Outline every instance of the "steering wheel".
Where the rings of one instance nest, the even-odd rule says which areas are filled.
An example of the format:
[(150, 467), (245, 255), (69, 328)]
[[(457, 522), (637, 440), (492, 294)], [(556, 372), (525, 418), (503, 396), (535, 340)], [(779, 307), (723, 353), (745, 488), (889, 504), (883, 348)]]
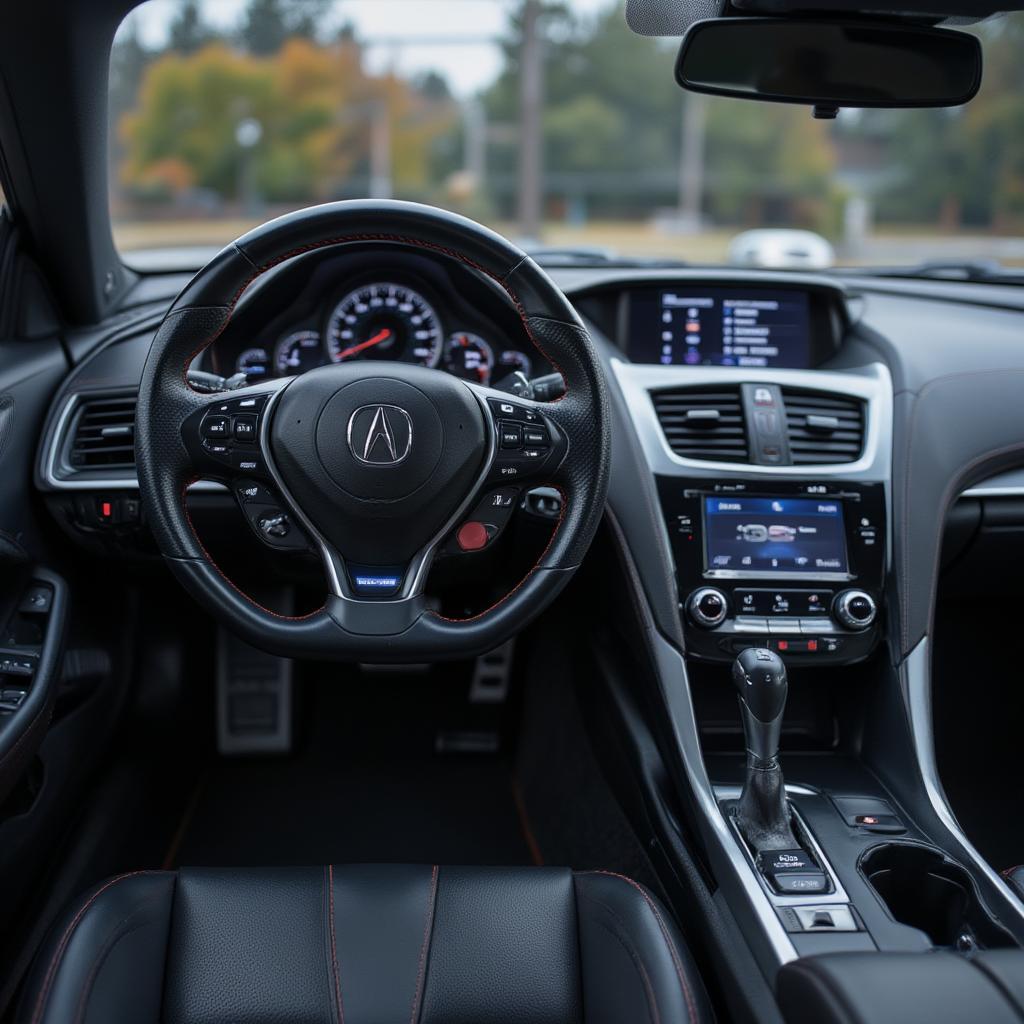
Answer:
[[(527, 255), (505, 239), (468, 219), (419, 204), (355, 200), (325, 205), (283, 216), (249, 232), (221, 251), (179, 294), (156, 333), (142, 376), (136, 418), (136, 454), (140, 491), (157, 544), (175, 575), (201, 604), (249, 643), (281, 656), (399, 662), (470, 656), (498, 646), (534, 619), (564, 587), (584, 557), (603, 513), (609, 469), (609, 406), (602, 367), (586, 330), (561, 291)], [(224, 331), (242, 294), (262, 273), (293, 257), (330, 247), (384, 242), (456, 260), (507, 291), (531, 340), (564, 378), (565, 396), (549, 403), (519, 398), (417, 365), (372, 361), (340, 363), (214, 395), (193, 390), (186, 377), (192, 361)], [(264, 542), (281, 551), (317, 550), (324, 564), (329, 590), (323, 607), (295, 618), (277, 614), (241, 592), (216, 566), (192, 528), (185, 502), (187, 488), (199, 477), (220, 480), (232, 488), (249, 523)], [(423, 588), (437, 551), (469, 552), (485, 547), (514, 509), (522, 489), (545, 483), (562, 494), (562, 515), (534, 569), (491, 608), (467, 619), (450, 619), (429, 608)]]

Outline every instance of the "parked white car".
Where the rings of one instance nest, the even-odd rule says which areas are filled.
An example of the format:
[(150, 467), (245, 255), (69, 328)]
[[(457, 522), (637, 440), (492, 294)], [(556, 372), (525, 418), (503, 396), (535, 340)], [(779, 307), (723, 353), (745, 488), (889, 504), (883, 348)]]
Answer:
[(735, 265), (775, 269), (823, 269), (833, 266), (835, 262), (835, 252), (830, 243), (823, 237), (811, 231), (792, 229), (758, 229), (743, 232), (733, 238), (728, 247), (728, 263)]

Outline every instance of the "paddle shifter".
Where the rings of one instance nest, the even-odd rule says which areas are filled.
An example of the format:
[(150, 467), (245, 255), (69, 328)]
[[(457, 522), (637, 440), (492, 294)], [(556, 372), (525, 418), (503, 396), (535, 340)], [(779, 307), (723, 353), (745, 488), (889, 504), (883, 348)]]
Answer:
[(781, 658), (769, 649), (748, 648), (733, 661), (732, 676), (738, 696), (746, 744), (746, 772), (742, 792), (734, 811), (737, 826), (757, 859), (759, 868), (776, 891), (784, 894), (827, 892), (829, 883), (824, 873), (794, 836), (782, 772), (778, 759), (782, 722), (788, 689), (786, 668)]

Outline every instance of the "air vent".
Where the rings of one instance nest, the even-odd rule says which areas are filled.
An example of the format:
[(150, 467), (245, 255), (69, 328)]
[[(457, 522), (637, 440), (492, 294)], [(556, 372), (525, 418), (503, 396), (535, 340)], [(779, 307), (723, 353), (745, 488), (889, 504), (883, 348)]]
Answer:
[(853, 462), (861, 457), (864, 440), (864, 404), (858, 398), (785, 387), (782, 392), (786, 413), (789, 445), (793, 464), (829, 464)]
[(726, 385), (655, 391), (651, 395), (659, 421), (672, 452), (680, 456), (697, 460), (733, 462), (747, 462), (749, 457), (740, 388)]
[(115, 397), (97, 397), (80, 399), (80, 406), (75, 420), (68, 458), (71, 467), (76, 470), (126, 468), (134, 467), (134, 424), (137, 398), (134, 394)]

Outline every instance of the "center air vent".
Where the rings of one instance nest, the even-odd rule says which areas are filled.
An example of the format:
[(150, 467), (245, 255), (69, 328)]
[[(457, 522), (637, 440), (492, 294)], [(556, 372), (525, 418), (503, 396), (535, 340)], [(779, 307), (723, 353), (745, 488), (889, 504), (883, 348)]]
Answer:
[(652, 392), (652, 398), (659, 421), (668, 443), (674, 453), (680, 456), (697, 460), (735, 462), (748, 462), (749, 455), (740, 388), (727, 385), (660, 390)]
[(849, 396), (783, 387), (782, 394), (785, 407), (790, 451), (793, 464), (830, 464), (854, 462), (861, 457), (864, 440), (864, 406), (861, 400)]
[(134, 467), (134, 424), (137, 399), (135, 395), (84, 397), (80, 399), (68, 453), (68, 462), (74, 470), (129, 468)]

